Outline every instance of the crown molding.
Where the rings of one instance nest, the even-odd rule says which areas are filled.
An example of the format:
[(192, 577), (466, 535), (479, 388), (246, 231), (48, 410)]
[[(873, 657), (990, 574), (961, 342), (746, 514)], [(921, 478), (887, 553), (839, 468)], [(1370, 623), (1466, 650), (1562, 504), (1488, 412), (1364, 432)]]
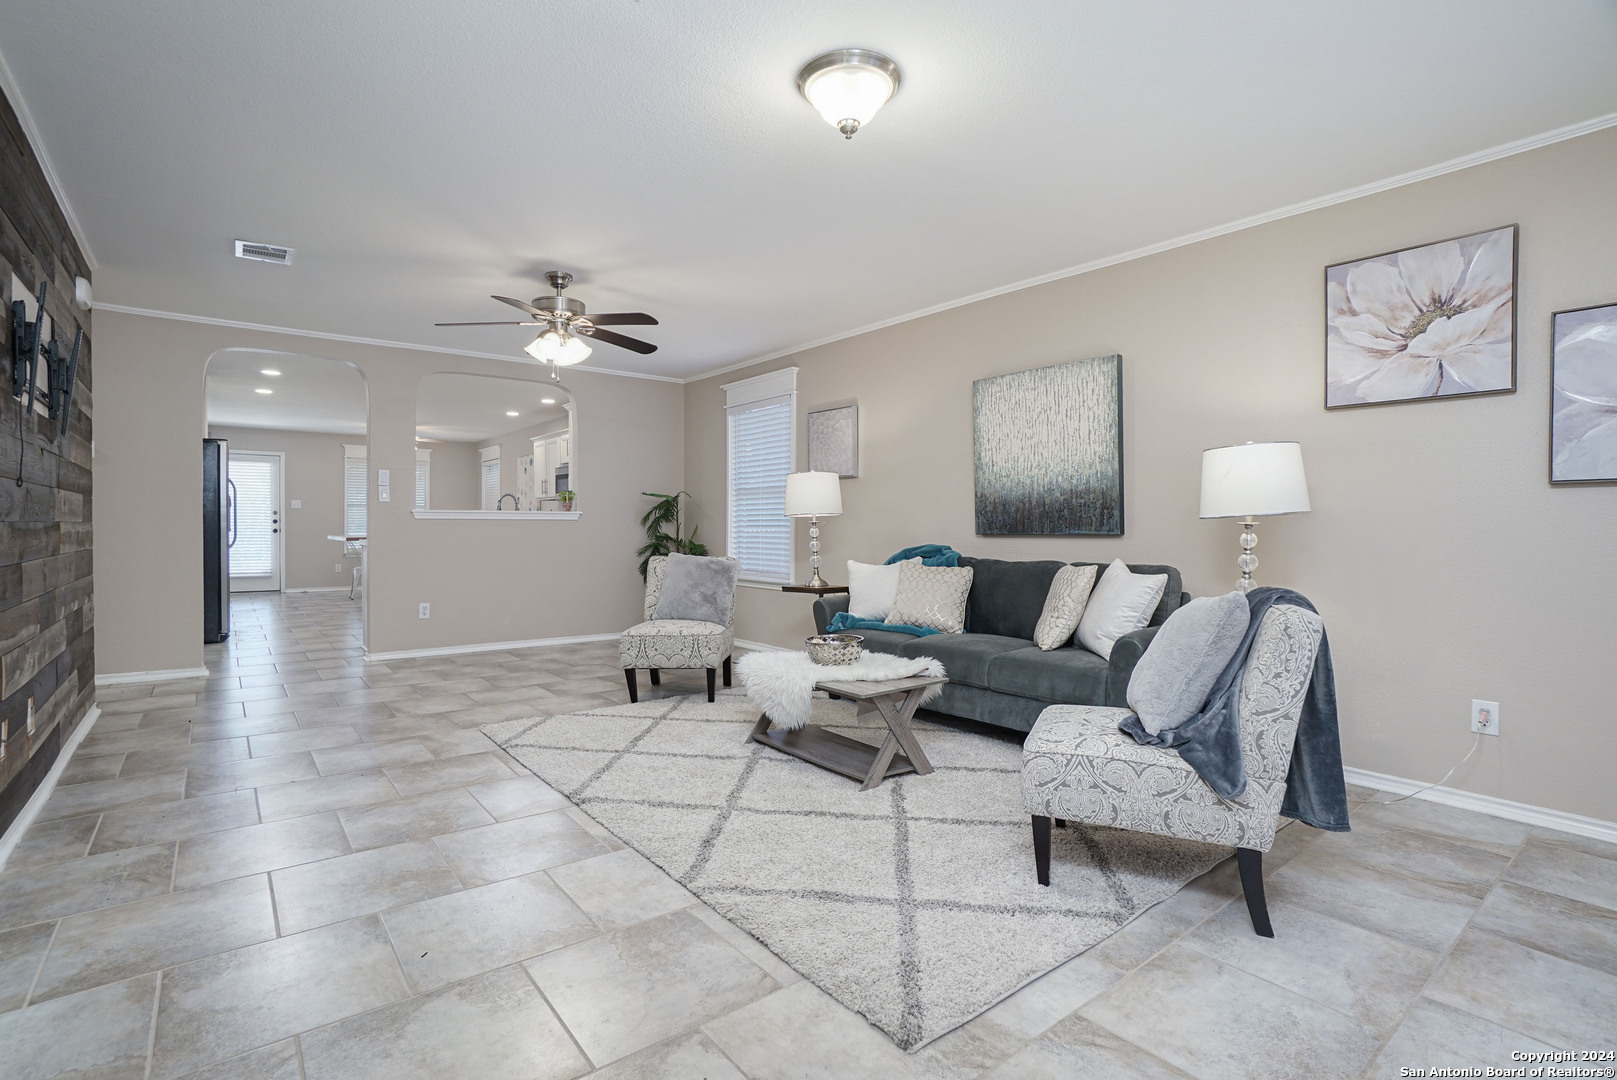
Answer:
[(93, 272), (98, 264), (81, 225), (68, 199), (36, 125), (4, 56), (0, 52), (0, 89), (9, 101), (50, 190), (87, 264), (87, 268)]
[[(136, 315), (205, 325), (308, 338), (440, 354), (495, 360), (536, 368), (541, 366), (508, 355), (424, 345), (406, 342), (316, 331), (115, 304), (96, 300), (94, 310)], [(605, 375), (679, 384), (687, 381), (677, 377), (608, 369), (583, 365), (574, 365), (560, 370), (581, 371)]]
[(679, 380), (687, 384), (774, 360), (1001, 295), (1079, 275), (1398, 188), (1617, 126), (1617, 111), (1398, 175), (1170, 239), (963, 297), (695, 374)]

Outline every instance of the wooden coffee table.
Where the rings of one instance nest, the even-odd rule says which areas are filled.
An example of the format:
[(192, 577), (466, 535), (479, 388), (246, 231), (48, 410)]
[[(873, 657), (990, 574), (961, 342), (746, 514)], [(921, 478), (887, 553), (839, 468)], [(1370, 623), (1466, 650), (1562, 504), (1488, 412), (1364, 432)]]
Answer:
[(858, 703), (857, 716), (879, 711), (889, 729), (887, 737), (879, 748), (811, 724), (795, 730), (784, 729), (772, 730), (768, 715), (761, 715), (749, 739), (863, 783), (860, 790), (873, 789), (886, 778), (911, 773), (926, 775), (934, 771), (914, 736), (910, 723), (926, 688), (949, 682), (947, 678), (922, 676), (882, 681), (848, 681), (826, 680), (815, 683), (815, 688)]

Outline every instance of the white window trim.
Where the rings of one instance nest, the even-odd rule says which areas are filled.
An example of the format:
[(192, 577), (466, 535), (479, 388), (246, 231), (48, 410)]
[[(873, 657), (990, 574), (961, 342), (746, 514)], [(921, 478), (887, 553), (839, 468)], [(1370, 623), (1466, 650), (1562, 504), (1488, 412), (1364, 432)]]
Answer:
[[(730, 418), (734, 413), (788, 403), (791, 423), (789, 472), (797, 470), (798, 412), (796, 405), (796, 379), (799, 368), (792, 366), (721, 385), (726, 397), (726, 523), (725, 542), (728, 555), (733, 525), (731, 491), (730, 463), (733, 459)], [(793, 584), (796, 572), (795, 521), (786, 519), (790, 524), (788, 535), (788, 570), (785, 578), (778, 579), (749, 575), (744, 569), (738, 584), (753, 587), (777, 589), (782, 585)]]

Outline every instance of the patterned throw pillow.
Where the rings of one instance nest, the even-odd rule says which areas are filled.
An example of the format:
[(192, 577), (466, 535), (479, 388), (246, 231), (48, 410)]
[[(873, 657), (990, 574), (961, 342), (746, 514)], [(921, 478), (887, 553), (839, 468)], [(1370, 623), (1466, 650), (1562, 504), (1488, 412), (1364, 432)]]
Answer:
[(971, 567), (934, 567), (915, 562), (901, 563), (898, 586), (892, 609), (884, 621), (889, 624), (905, 624), (935, 629), (945, 633), (963, 633), (967, 602), (974, 573)]
[(1093, 565), (1069, 565), (1061, 568), (1053, 580), (1034, 634), (1034, 642), (1042, 651), (1051, 651), (1069, 643), (1078, 626), (1097, 576), (1097, 567)]

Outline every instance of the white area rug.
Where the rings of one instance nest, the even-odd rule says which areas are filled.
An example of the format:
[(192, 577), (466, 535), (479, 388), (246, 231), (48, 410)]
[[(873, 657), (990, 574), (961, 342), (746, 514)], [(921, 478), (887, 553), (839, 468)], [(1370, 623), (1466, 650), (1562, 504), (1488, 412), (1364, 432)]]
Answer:
[[(916, 735), (936, 770), (928, 776), (901, 776), (865, 793), (853, 781), (747, 740), (758, 713), (736, 689), (710, 704), (697, 695), (485, 726), (482, 730), (509, 753), (815, 984), (883, 1030), (903, 1049), (914, 1050), (976, 1016), (1025, 984), (1088, 948), (1230, 855), (1229, 849), (1102, 828), (1072, 827), (1055, 831), (1050, 888), (1036, 883), (1029, 821), (1019, 795), (1020, 747), (1011, 743), (918, 721)], [(818, 697), (813, 721), (872, 744), (881, 742), (885, 725), (856, 727), (853, 704)]]

